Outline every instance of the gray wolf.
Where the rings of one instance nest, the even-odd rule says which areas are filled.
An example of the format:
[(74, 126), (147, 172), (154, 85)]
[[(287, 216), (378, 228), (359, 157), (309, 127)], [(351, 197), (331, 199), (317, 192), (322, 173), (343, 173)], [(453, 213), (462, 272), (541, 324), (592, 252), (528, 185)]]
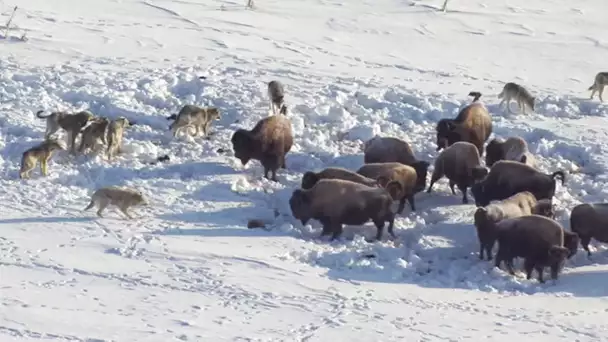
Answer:
[(268, 83), (268, 87), (267, 91), (270, 102), (270, 109), (272, 113), (276, 115), (278, 109), (278, 113), (286, 115), (287, 108), (284, 102), (284, 87), (282, 83), (278, 81), (274, 80)]
[(66, 149), (55, 139), (49, 139), (51, 140), (46, 140), (40, 144), (29, 149), (22, 154), (21, 166), (19, 174), (21, 179), (29, 178), (32, 170), (36, 167), (37, 163), (40, 163), (41, 174), (44, 176), (48, 175), (48, 162), (56, 150), (62, 150)]
[(608, 72), (598, 72), (594, 78), (594, 82), (592, 86), (587, 89), (592, 92), (590, 98), (592, 100), (596, 92), (598, 92), (600, 101), (603, 102), (602, 94), (603, 92), (604, 86), (608, 85)]
[(510, 104), (511, 100), (515, 100), (519, 108), (523, 114), (526, 114), (526, 107), (528, 107), (534, 112), (534, 107), (535, 97), (530, 94), (524, 87), (518, 84), (512, 82), (508, 82), (503, 88), (503, 90), (498, 94), (498, 98), (502, 99), (498, 107), (503, 107), (505, 103), (509, 112), (514, 113), (511, 111)]
[[(174, 138), (181, 129), (186, 128), (195, 127), (195, 136), (200, 136), (201, 130), (205, 137), (208, 137), (209, 130), (211, 123), (215, 120), (219, 120), (221, 116), (218, 108), (214, 107), (201, 107), (193, 105), (185, 105), (176, 116), (174, 121), (169, 128), (172, 132)], [(171, 119), (174, 117), (171, 116), (166, 119)]]
[(130, 219), (134, 219), (133, 218), (128, 211), (131, 207), (139, 205), (144, 206), (150, 205), (148, 203), (140, 192), (133, 189), (114, 186), (101, 188), (95, 191), (88, 206), (84, 210), (88, 210), (97, 204), (98, 208), (97, 214), (100, 218), (104, 209), (111, 205), (118, 207), (118, 209)]
[(40, 115), (45, 111), (41, 110), (36, 113), (37, 118), (46, 119), (46, 125), (45, 140), (47, 140), (60, 129), (64, 129), (68, 134), (68, 141), (71, 153), (75, 154), (75, 142), (78, 135), (88, 122), (95, 118), (93, 114), (87, 111), (83, 111), (73, 114), (63, 111), (53, 112), (49, 115), (45, 116)]
[(87, 149), (91, 149), (94, 150), (100, 140), (103, 145), (107, 145), (106, 131), (109, 125), (110, 120), (106, 118), (96, 118), (90, 122), (82, 131), (81, 141), (80, 143), (79, 152), (82, 153)]
[(107, 133), (107, 147), (106, 152), (109, 160), (113, 159), (115, 155), (122, 152), (122, 142), (124, 131), (124, 129), (130, 125), (129, 121), (124, 117), (119, 117), (109, 123)]

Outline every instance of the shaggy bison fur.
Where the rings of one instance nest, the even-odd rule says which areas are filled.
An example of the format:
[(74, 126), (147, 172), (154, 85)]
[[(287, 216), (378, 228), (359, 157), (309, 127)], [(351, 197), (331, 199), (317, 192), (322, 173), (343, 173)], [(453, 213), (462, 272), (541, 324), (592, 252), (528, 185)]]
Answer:
[(436, 137), (437, 151), (446, 148), (459, 141), (464, 141), (469, 142), (477, 147), (479, 155), (482, 156), (484, 143), (488, 139), (492, 132), (492, 121), (487, 109), (481, 102), (473, 102), (460, 111), (456, 118), (452, 119), (443, 119), (438, 122), (436, 126)]
[(522, 137), (511, 137), (504, 141), (498, 139), (494, 139), (490, 141), (486, 147), (486, 154), (485, 161), (487, 167), (491, 167), (495, 163), (500, 160), (510, 160), (517, 161), (535, 167), (536, 163), (535, 159), (531, 153), (529, 152), (527, 143)]
[(524, 266), (528, 280), (530, 279), (534, 268), (537, 272), (539, 282), (544, 283), (543, 274), (544, 268), (550, 267), (552, 279), (556, 280), (560, 270), (569, 253), (568, 249), (564, 247), (564, 230), (559, 223), (549, 218), (538, 215), (527, 215), (503, 220), (497, 223), (497, 237), (499, 248), (496, 257), (495, 266), (499, 268), (502, 261), (506, 262), (509, 273), (514, 276), (513, 259), (517, 257), (524, 257)]
[(527, 191), (523, 191), (504, 200), (495, 202), (483, 207), (477, 208), (474, 215), (474, 221), (480, 245), (479, 258), (483, 259), (484, 250), (488, 261), (492, 259), (492, 250), (495, 243), (497, 230), (496, 223), (504, 219), (536, 214), (552, 218), (553, 217), (552, 204), (545, 200), (541, 201), (537, 201), (533, 194)]
[(406, 199), (410, 204), (412, 211), (415, 211), (415, 206), (414, 195), (423, 190), (426, 185), (426, 178), (427, 172), (425, 167), (420, 165), (418, 171), (413, 167), (394, 162), (395, 163), (372, 163), (363, 165), (357, 172), (362, 175), (369, 178), (377, 179), (381, 186), (384, 187), (391, 181), (397, 181), (400, 185), (402, 190), (398, 209), (398, 213), (402, 213), (404, 209)]
[(315, 219), (321, 222), (323, 229), (321, 236), (332, 234), (331, 241), (337, 238), (342, 234), (343, 224), (352, 225), (363, 225), (371, 219), (378, 229), (376, 237), (377, 240), (381, 239), (385, 222), (389, 222), (388, 231), (391, 237), (395, 237), (393, 230), (395, 214), (392, 210), (392, 202), (400, 196), (401, 186), (395, 181), (389, 183), (386, 188), (372, 187), (350, 181), (338, 179), (321, 179), (309, 190), (298, 189), (293, 192), (289, 202), (290, 207), (294, 217), (305, 224), (311, 219)]
[(276, 177), (276, 173), (279, 168), (286, 168), (285, 157), (292, 147), (293, 139), (291, 124), (288, 118), (283, 115), (274, 115), (262, 119), (256, 124), (252, 130), (239, 129), (233, 135), (231, 139), (235, 157), (239, 159), (244, 167), (251, 159), (260, 161), (264, 169), (264, 177), (268, 179), (268, 173), (271, 172), (273, 181), (277, 181)]
[(592, 254), (589, 249), (589, 245), (592, 238), (600, 242), (608, 243), (608, 203), (584, 203), (576, 206), (572, 209), (570, 219), (570, 230), (578, 235), (581, 244), (584, 250), (587, 251), (588, 257)]
[(386, 163), (395, 162), (414, 167), (416, 169), (427, 169), (430, 163), (426, 161), (416, 159), (413, 151), (409, 144), (405, 141), (394, 137), (383, 137), (375, 136), (375, 137), (365, 142), (363, 146), (364, 158), (364, 163)]
[(305, 172), (302, 178), (301, 184), (301, 188), (306, 190), (312, 188), (319, 180), (324, 179), (340, 179), (347, 180), (358, 183), (373, 187), (377, 186), (378, 184), (377, 180), (369, 178), (355, 172), (343, 168), (333, 167), (329, 167), (319, 172), (315, 172), (309, 171)]
[(487, 169), (480, 165), (480, 157), (477, 148), (472, 143), (461, 141), (453, 144), (442, 151), (435, 161), (434, 169), (429, 187), (426, 193), (430, 193), (435, 182), (445, 176), (449, 179), (449, 185), (453, 194), (456, 195), (454, 188), (455, 184), (463, 194), (462, 202), (468, 204), (467, 189), (476, 182), (484, 178), (488, 173)]
[(506, 160), (502, 160), (497, 162), (491, 167), (488, 175), (483, 181), (479, 182), (472, 186), (471, 191), (474, 197), (477, 206), (485, 206), (494, 200), (501, 200), (523, 191), (530, 191), (539, 200), (545, 199), (552, 200), (556, 189), (556, 178), (560, 179), (563, 185), (565, 181), (565, 173), (561, 170), (548, 175), (532, 167), (519, 162)]

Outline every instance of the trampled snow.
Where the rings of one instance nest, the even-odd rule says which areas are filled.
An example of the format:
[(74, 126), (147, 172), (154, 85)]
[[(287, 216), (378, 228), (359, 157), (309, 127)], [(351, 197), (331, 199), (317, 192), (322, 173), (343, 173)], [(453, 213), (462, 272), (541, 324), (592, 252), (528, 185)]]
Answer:
[[(254, 9), (245, 9), (245, 1), (93, 0), (5, 0), (0, 3), (0, 23), (7, 21), (15, 5), (19, 7), (8, 31), (0, 29), (0, 70), (0, 328), (0, 340), (113, 341), (513, 341), (608, 341), (608, 246), (593, 242), (591, 259), (582, 249), (567, 263), (558, 281), (543, 284), (520, 273), (515, 277), (478, 258), (478, 242), (472, 222), (473, 205), (461, 205), (461, 195), (452, 196), (445, 178), (436, 184), (432, 193), (416, 195), (417, 212), (406, 211), (395, 221), (396, 240), (366, 241), (375, 234), (375, 226), (346, 227), (342, 239), (331, 243), (317, 238), (321, 227), (315, 220), (304, 227), (292, 217), (287, 201), (306, 171), (338, 166), (355, 170), (363, 164), (362, 143), (376, 136), (395, 136), (410, 142), (418, 158), (432, 162), (436, 156), (434, 127), (437, 120), (452, 117), (469, 102), (468, 91), (477, 90), (493, 116), (494, 137), (522, 136), (544, 171), (568, 170), (566, 185), (559, 184), (554, 200), (559, 218), (566, 228), (573, 205), (607, 199), (608, 103), (588, 99), (594, 75), (605, 68), (608, 28), (604, 18), (608, 8), (604, 0), (507, 1), (451, 0), (446, 14), (438, 10), (444, 1), (257, 0)], [(36, 169), (29, 180), (18, 179), (22, 152), (42, 141), (46, 123), (34, 115), (41, 110), (86, 110), (112, 119), (123, 115), (137, 124), (125, 131), (124, 152), (114, 163), (95, 155), (73, 157), (63, 150), (51, 160), (47, 178)], [(270, 111), (265, 86), (273, 78), (284, 83), (295, 142), (276, 184), (262, 178), (262, 167), (255, 161), (243, 167), (233, 155), (229, 138), (237, 128), (251, 128)], [(136, 220), (125, 220), (118, 211), (108, 210), (103, 219), (83, 210), (95, 188), (122, 184), (140, 189), (152, 206), (133, 209)], [(210, 139), (170, 136), (167, 117), (186, 104), (218, 106), (223, 117), (214, 123)], [(510, 114), (499, 108), (497, 95), (507, 81), (522, 83), (537, 97), (536, 112), (527, 116)], [(265, 229), (246, 229), (251, 218), (266, 222)], [(170, 162), (153, 163), (162, 155), (170, 155)]]

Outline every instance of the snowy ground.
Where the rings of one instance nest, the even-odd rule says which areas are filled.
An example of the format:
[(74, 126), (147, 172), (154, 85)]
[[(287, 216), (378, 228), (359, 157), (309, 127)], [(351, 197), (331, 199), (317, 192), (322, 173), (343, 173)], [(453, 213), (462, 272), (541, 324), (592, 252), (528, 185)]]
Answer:
[[(433, 128), (437, 119), (455, 116), (470, 90), (480, 90), (493, 116), (496, 136), (524, 136), (545, 171), (576, 170), (558, 190), (555, 201), (566, 226), (570, 208), (583, 201), (604, 201), (608, 190), (608, 143), (608, 105), (587, 98), (594, 74), (605, 67), (608, 32), (605, 0), (505, 1), (452, 0), (446, 14), (437, 11), (443, 0), (305, 1), (256, 1), (256, 10), (245, 10), (244, 1), (146, 0), (2, 0), (0, 23), (6, 22), (14, 5), (20, 6), (7, 40), (0, 40), (0, 278), (0, 340), (137, 341), (482, 341), (608, 341), (608, 249), (597, 243), (591, 260), (582, 251), (569, 261), (557, 284), (510, 276), (477, 257), (477, 240), (472, 223), (473, 205), (462, 205), (449, 191), (445, 180), (436, 184), (434, 193), (417, 195), (417, 213), (407, 212), (396, 221), (397, 241), (365, 242), (364, 237), (376, 233), (372, 225), (346, 228), (342, 242), (318, 242), (319, 224), (303, 227), (291, 218), (287, 200), (304, 172), (334, 165), (355, 169), (362, 165), (361, 142), (377, 134), (400, 137), (411, 142), (418, 157), (431, 161), (436, 157)], [(17, 178), (22, 151), (42, 141), (44, 122), (33, 115), (39, 109), (87, 109), (106, 117), (124, 116), (138, 123), (125, 134), (125, 154), (112, 164), (93, 156), (72, 158), (62, 152), (51, 161), (49, 178), (41, 178), (37, 169), (30, 181)], [(272, 78), (285, 82), (296, 143), (276, 184), (261, 179), (261, 168), (256, 161), (244, 168), (231, 156), (230, 137), (235, 128), (250, 128), (269, 111), (264, 87)], [(142, 190), (153, 206), (134, 210), (138, 218), (130, 222), (110, 210), (103, 220), (83, 210), (96, 187), (127, 184)], [(166, 118), (187, 103), (218, 106), (223, 113), (210, 140), (169, 137)], [(497, 108), (500, 87), (508, 81), (523, 83), (538, 97), (537, 113), (528, 117), (507, 115)], [(268, 231), (246, 229), (246, 222), (253, 218), (269, 221)], [(165, 153), (173, 158), (166, 164), (147, 164)], [(27, 42), (18, 40), (26, 32)]]

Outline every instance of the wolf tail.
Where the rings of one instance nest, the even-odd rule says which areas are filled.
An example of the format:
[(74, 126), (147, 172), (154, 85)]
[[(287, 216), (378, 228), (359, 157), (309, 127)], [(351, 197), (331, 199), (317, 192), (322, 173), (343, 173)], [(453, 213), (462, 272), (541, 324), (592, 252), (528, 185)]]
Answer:
[(92, 199), (87, 207), (83, 209), (85, 211), (90, 209), (94, 206), (95, 202), (93, 199)]
[(44, 110), (39, 110), (40, 111), (36, 112), (36, 115), (37, 117), (43, 119), (41, 118), (45, 118), (47, 117), (51, 115), (43, 116), (42, 117), (42, 113), (44, 113)]
[(590, 91), (594, 89), (595, 85), (594, 83), (593, 85), (588, 88), (588, 91)]
[(504, 96), (504, 89), (496, 96), (499, 98), (505, 97)]

